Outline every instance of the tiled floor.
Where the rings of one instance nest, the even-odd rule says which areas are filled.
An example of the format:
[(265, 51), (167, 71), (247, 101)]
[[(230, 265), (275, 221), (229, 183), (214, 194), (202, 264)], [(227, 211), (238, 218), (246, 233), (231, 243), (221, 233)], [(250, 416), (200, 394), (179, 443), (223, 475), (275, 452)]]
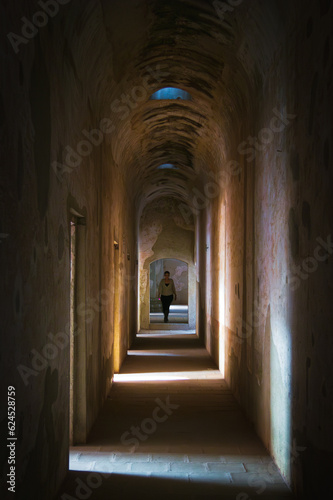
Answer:
[(86, 446), (73, 448), (70, 452), (70, 471), (59, 496), (63, 500), (86, 498), (95, 499), (172, 499), (280, 500), (293, 498), (270, 457), (246, 419), (208, 354), (193, 336), (187, 334), (169, 338), (164, 336), (158, 338), (140, 337), (131, 349), (113, 386), (110, 396), (93, 429)]

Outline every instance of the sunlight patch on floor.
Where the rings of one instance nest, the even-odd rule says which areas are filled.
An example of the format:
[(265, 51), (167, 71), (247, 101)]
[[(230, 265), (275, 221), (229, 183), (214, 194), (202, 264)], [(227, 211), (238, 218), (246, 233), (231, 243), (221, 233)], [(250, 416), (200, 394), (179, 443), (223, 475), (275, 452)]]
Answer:
[(192, 371), (166, 372), (138, 373), (130, 373), (114, 374), (113, 381), (122, 383), (129, 382), (157, 381), (191, 380), (223, 379), (223, 377), (219, 370), (215, 370)]

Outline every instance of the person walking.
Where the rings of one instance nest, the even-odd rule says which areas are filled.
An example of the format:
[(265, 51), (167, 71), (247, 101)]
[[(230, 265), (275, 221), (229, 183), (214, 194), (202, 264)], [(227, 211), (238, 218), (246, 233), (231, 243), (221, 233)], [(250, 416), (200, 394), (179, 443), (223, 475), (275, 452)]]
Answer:
[(170, 272), (165, 270), (164, 274), (164, 278), (160, 282), (158, 290), (158, 297), (162, 302), (163, 311), (164, 315), (164, 323), (168, 322), (169, 309), (171, 304), (173, 300), (173, 295), (175, 295), (175, 301), (177, 298), (174, 282), (170, 277)]

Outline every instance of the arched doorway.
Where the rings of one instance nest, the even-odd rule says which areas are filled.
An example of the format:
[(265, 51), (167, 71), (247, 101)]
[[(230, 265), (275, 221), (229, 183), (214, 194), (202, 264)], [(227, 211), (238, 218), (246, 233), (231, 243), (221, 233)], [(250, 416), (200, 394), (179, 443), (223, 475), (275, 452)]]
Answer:
[(150, 263), (150, 271), (149, 275), (150, 287), (150, 309), (149, 320), (150, 324), (159, 323), (163, 323), (163, 316), (161, 303), (158, 297), (158, 288), (165, 271), (170, 271), (170, 276), (174, 281), (177, 294), (177, 301), (174, 300), (170, 307), (169, 322), (176, 324), (188, 324), (188, 299), (189, 295), (188, 288), (188, 264), (182, 260), (167, 258), (169, 259), (159, 259)]

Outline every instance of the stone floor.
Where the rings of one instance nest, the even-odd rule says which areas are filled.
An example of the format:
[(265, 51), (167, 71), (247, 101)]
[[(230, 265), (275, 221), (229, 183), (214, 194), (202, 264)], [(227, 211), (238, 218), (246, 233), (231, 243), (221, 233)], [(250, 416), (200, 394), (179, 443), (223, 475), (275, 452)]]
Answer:
[[(169, 324), (176, 323), (176, 324), (183, 323), (188, 323), (188, 306), (171, 305), (169, 315)], [(157, 311), (159, 312), (153, 311), (155, 312), (150, 312), (149, 319), (150, 317), (150, 323), (154, 323), (163, 324), (164, 322), (164, 315), (162, 311)]]
[(245, 417), (209, 355), (193, 335), (164, 336), (139, 337), (130, 351), (114, 384), (109, 397), (89, 437), (87, 445), (70, 449), (70, 471), (57, 498), (64, 500), (83, 499), (177, 499), (210, 500), (289, 499), (293, 498), (272, 460)]

